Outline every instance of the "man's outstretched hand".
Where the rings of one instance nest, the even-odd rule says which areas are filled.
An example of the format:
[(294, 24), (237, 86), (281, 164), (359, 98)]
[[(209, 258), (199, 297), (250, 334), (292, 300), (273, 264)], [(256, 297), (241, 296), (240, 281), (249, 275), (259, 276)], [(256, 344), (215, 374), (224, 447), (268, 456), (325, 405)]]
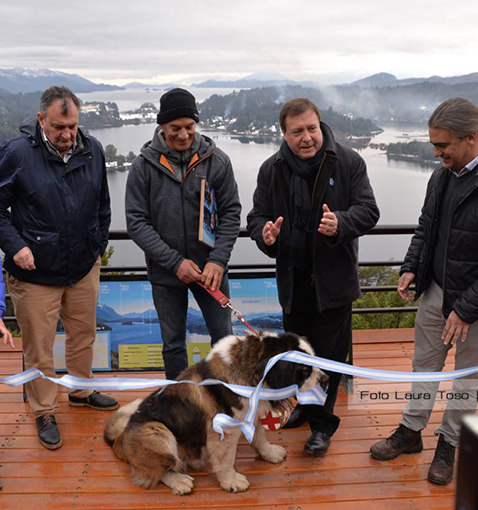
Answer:
[(275, 222), (269, 221), (265, 224), (262, 232), (263, 238), (264, 243), (268, 246), (272, 246), (275, 242), (280, 233), (283, 221), (283, 217), (278, 217)]

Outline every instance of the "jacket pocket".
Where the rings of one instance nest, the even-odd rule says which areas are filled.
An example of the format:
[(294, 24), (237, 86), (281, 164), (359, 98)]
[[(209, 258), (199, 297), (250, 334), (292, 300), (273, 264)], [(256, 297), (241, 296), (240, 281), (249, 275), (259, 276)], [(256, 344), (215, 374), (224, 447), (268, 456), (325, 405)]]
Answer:
[(35, 265), (37, 270), (47, 270), (50, 272), (58, 271), (60, 263), (59, 233), (34, 230), (23, 230), (22, 235), (32, 251), (34, 258)]

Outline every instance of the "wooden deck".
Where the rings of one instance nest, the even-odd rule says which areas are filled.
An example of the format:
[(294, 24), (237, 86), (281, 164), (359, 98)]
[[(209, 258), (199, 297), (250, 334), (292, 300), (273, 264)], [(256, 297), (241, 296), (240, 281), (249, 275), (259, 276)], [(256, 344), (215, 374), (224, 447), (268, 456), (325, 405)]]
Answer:
[[(194, 473), (195, 488), (192, 494), (184, 497), (175, 496), (163, 485), (147, 491), (131, 484), (128, 465), (117, 460), (102, 438), (103, 429), (110, 413), (68, 407), (66, 390), (60, 389), (61, 408), (57, 418), (63, 439), (63, 446), (57, 451), (48, 451), (39, 444), (34, 421), (22, 399), (21, 389), (0, 385), (0, 478), (3, 483), (0, 499), (0, 510), (132, 509), (182, 509), (209, 510), (220, 508), (231, 510), (273, 509), (284, 510), (437, 510), (454, 508), (455, 479), (449, 486), (439, 486), (429, 483), (426, 478), (436, 443), (433, 431), (440, 419), (444, 406), (443, 400), (436, 404), (429, 427), (423, 432), (425, 449), (422, 453), (402, 456), (392, 461), (380, 462), (370, 457), (369, 448), (377, 440), (388, 436), (398, 423), (404, 403), (395, 399), (394, 391), (407, 391), (410, 385), (355, 379), (355, 393), (347, 396), (342, 389), (335, 410), (343, 420), (328, 453), (320, 458), (307, 455), (302, 448), (309, 435), (307, 427), (270, 433), (270, 440), (285, 446), (289, 453), (286, 461), (278, 465), (272, 465), (257, 459), (251, 447), (243, 440), (239, 446), (236, 468), (250, 479), (251, 487), (246, 493), (232, 494), (221, 491), (210, 473)], [(354, 363), (359, 366), (410, 371), (413, 348), (413, 330), (379, 330), (354, 333)], [(0, 346), (0, 377), (21, 371), (21, 351), (9, 351)], [(360, 400), (360, 391), (389, 392), (389, 401)], [(125, 392), (113, 393), (123, 404), (148, 392)], [(451, 359), (446, 369), (453, 369)]]

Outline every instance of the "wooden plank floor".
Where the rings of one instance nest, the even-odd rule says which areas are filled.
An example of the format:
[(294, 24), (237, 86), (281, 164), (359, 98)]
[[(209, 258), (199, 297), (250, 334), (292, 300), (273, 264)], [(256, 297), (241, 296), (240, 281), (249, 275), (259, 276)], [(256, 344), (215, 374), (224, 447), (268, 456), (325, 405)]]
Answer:
[[(128, 466), (117, 460), (102, 438), (103, 429), (110, 413), (68, 407), (66, 390), (60, 389), (61, 408), (57, 418), (63, 439), (63, 446), (57, 451), (48, 451), (39, 444), (34, 421), (22, 399), (21, 389), (0, 385), (0, 478), (3, 483), (0, 499), (0, 510), (87, 509), (129, 510), (138, 509), (192, 509), (199, 510), (222, 508), (229, 510), (277, 509), (282, 510), (450, 510), (454, 508), (455, 480), (446, 487), (430, 484), (426, 478), (436, 443), (433, 430), (440, 421), (444, 406), (443, 400), (438, 402), (424, 436), (425, 449), (421, 454), (405, 455), (389, 462), (380, 462), (370, 457), (369, 448), (377, 440), (388, 436), (398, 423), (404, 403), (393, 397), (387, 401), (372, 401), (368, 398), (360, 398), (360, 391), (395, 393), (409, 390), (407, 383), (393, 384), (355, 378), (353, 395), (346, 395), (342, 389), (335, 409), (342, 422), (328, 453), (322, 457), (313, 457), (302, 451), (309, 434), (307, 427), (270, 433), (271, 442), (283, 445), (288, 451), (288, 457), (282, 464), (272, 465), (257, 459), (251, 447), (243, 439), (239, 445), (236, 469), (248, 477), (251, 485), (247, 493), (231, 494), (219, 489), (214, 477), (208, 473), (194, 473), (195, 488), (192, 494), (184, 497), (174, 496), (164, 485), (148, 490), (135, 487), (130, 480)], [(354, 332), (354, 363), (359, 366), (399, 370), (411, 370), (413, 330), (380, 330)], [(21, 351), (7, 351), (2, 345), (0, 352), (0, 377), (21, 371)], [(125, 392), (111, 393), (124, 404), (149, 392)], [(452, 370), (452, 358), (446, 368)]]

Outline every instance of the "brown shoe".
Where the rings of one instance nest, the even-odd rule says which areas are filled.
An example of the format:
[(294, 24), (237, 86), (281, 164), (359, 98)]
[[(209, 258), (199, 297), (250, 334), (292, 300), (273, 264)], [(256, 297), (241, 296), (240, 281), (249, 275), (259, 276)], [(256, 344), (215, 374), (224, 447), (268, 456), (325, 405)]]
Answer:
[(452, 481), (455, 458), (455, 447), (446, 441), (441, 433), (440, 435), (434, 457), (428, 472), (428, 480), (436, 484), (445, 485)]
[(416, 453), (422, 451), (423, 447), (423, 444), (421, 436), (421, 431), (416, 432), (400, 424), (399, 426), (388, 439), (382, 440), (376, 443), (370, 448), (370, 452), (375, 459), (382, 460), (390, 460), (395, 458), (402, 453)]

